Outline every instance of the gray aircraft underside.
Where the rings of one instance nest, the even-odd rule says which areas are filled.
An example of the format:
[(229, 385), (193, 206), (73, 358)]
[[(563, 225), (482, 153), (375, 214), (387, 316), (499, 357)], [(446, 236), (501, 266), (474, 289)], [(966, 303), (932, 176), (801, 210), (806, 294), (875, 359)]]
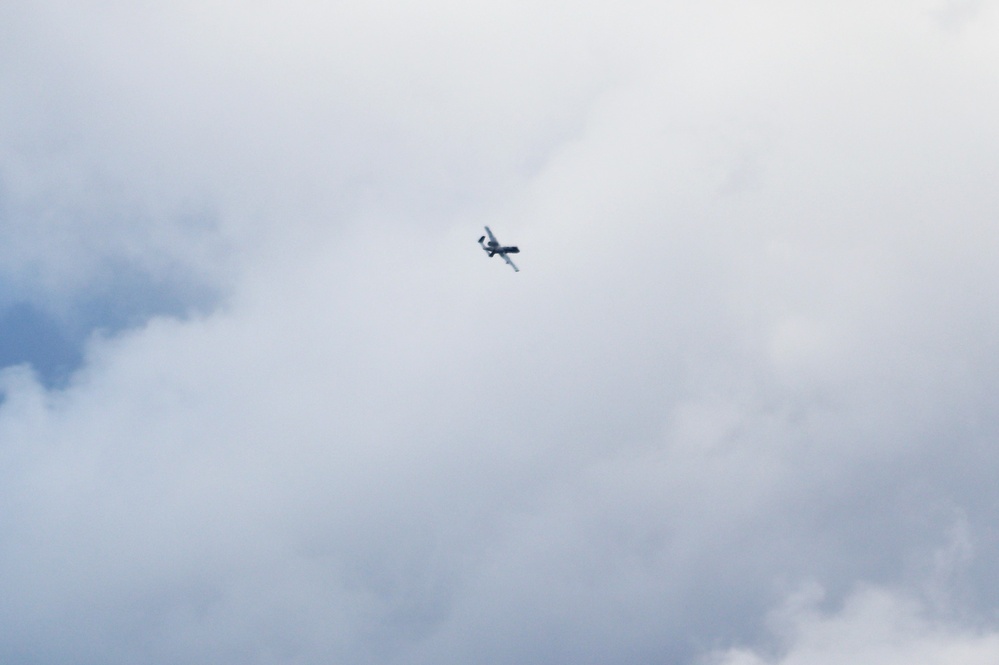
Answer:
[(489, 257), (499, 255), (518, 273), (519, 269), (507, 255), (520, 252), (518, 246), (502, 246), (487, 225), (485, 229), (489, 239), (488, 243), (484, 242), (487, 236), (482, 236), (478, 241), (483, 250), (486, 251)]

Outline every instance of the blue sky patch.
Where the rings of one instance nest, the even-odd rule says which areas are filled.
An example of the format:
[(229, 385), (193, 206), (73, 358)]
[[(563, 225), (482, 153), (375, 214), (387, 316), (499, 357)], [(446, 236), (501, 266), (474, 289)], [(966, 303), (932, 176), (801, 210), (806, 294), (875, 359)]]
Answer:
[(50, 386), (63, 382), (82, 362), (82, 340), (72, 338), (65, 326), (30, 303), (22, 302), (3, 308), (0, 312), (0, 368), (14, 365), (27, 364), (31, 365), (45, 385)]
[(85, 343), (95, 331), (110, 334), (144, 325), (151, 318), (157, 316), (185, 317), (194, 312), (208, 311), (218, 299), (210, 288), (192, 283), (165, 283), (132, 266), (120, 264), (111, 267), (112, 277), (102, 285), (76, 297), (76, 302), (57, 313), (29, 300), (15, 300), (0, 304), (0, 368), (24, 364), (30, 365), (38, 375), (42, 384), (49, 388), (61, 386), (83, 362)]

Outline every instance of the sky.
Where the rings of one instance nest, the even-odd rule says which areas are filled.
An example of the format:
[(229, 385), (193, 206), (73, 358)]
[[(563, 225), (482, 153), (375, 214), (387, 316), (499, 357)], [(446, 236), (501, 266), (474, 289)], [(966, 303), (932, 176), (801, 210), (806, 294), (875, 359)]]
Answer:
[[(999, 655), (999, 241), (999, 4), (994, 0), (881, 0), (835, 3), (503, 0), (410, 2), (6, 0), (0, 8), (0, 661), (14, 665), (229, 663), (244, 665), (518, 663), (769, 665), (996, 663)], [(485, 225), (520, 250), (517, 274), (475, 244)]]

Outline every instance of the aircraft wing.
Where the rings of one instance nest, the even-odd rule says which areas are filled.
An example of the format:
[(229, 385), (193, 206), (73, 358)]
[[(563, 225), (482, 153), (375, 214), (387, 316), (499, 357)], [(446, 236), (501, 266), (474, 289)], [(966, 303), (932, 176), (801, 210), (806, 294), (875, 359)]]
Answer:
[(486, 226), (485, 229), (491, 242), (493, 243), (497, 243), (498, 245), (498, 242), (494, 235), (488, 226)]
[(505, 252), (501, 254), (501, 255), (506, 262), (507, 263), (517, 272), (519, 272), (519, 269), (509, 257)]

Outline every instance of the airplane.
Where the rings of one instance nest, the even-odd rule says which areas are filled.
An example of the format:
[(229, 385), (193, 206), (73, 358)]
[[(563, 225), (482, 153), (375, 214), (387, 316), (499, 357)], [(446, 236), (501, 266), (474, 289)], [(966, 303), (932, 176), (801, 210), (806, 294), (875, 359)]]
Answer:
[(503, 246), (499, 243), (490, 229), (486, 225), (485, 230), (489, 238), (489, 243), (484, 243), (486, 236), (480, 237), (478, 241), (482, 249), (488, 253), (489, 257), (499, 254), (516, 272), (520, 271), (507, 254), (515, 253), (519, 253), (519, 248), (515, 246)]

